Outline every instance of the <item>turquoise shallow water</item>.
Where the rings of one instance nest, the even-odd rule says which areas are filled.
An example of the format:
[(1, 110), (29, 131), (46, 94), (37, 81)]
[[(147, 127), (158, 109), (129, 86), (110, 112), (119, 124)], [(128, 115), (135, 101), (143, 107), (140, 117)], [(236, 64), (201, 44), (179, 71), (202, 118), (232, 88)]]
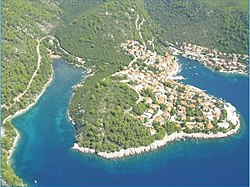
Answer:
[(179, 58), (182, 65), (182, 75), (188, 79), (182, 81), (187, 84), (192, 84), (228, 101), (235, 105), (242, 116), (242, 120), (243, 124), (240, 132), (236, 135), (229, 138), (217, 140), (189, 140), (172, 143), (159, 150), (141, 155), (117, 160), (109, 160), (103, 159), (94, 155), (83, 154), (71, 150), (74, 140), (74, 129), (69, 122), (67, 118), (66, 113), (72, 93), (71, 87), (80, 81), (84, 73), (81, 69), (70, 66), (63, 60), (54, 60), (53, 67), (55, 72), (53, 82), (37, 104), (28, 112), (14, 119), (13, 122), (15, 126), (21, 134), (21, 138), (12, 158), (12, 164), (17, 174), (21, 177), (30, 185), (34, 185), (34, 180), (38, 180), (38, 186), (53, 186), (58, 185), (69, 186), (118, 185), (132, 185), (136, 186), (143, 185), (155, 186), (178, 185), (240, 185), (244, 186), (248, 185), (248, 112), (248, 78), (241, 76), (224, 75), (212, 72), (195, 61)]

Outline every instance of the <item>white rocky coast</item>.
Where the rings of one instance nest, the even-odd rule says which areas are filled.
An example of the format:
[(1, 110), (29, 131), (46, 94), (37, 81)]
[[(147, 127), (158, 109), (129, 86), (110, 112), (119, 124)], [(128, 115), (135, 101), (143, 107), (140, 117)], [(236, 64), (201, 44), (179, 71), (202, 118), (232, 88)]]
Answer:
[[(113, 152), (107, 153), (109, 152), (100, 152), (96, 153), (97, 152), (93, 149), (86, 148), (82, 147), (79, 147), (77, 143), (74, 144), (73, 149), (85, 153), (95, 153), (98, 155), (105, 158), (109, 159), (122, 158), (122, 157), (134, 155), (155, 150), (175, 140), (178, 140), (186, 138), (201, 139), (210, 139), (221, 138), (229, 136), (236, 133), (239, 130), (240, 126), (239, 115), (237, 115), (236, 124), (237, 124), (234, 129), (232, 129), (225, 133), (219, 132), (217, 134), (209, 133), (211, 134), (199, 133), (194, 133), (188, 134), (190, 133), (179, 132), (181, 133), (176, 132), (170, 135), (166, 135), (162, 140), (157, 140), (149, 145), (147, 146), (142, 146), (135, 148), (122, 149), (119, 151)], [(233, 115), (233, 117), (236, 113), (234, 110)]]

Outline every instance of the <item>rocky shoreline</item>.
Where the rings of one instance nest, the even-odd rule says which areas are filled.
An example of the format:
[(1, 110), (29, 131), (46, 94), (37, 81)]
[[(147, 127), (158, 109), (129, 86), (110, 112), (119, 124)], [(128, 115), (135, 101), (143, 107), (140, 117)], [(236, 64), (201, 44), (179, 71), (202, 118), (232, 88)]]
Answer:
[[(52, 74), (52, 75), (48, 81), (44, 86), (42, 91), (40, 93), (36, 98), (34, 102), (29, 105), (24, 109), (18, 111), (13, 115), (7, 117), (3, 122), (3, 124), (7, 122), (7, 120), (10, 120), (26, 112), (34, 106), (38, 101), (52, 81), (53, 73)], [(10, 163), (10, 159), (16, 147), (16, 145), (20, 136), (19, 132), (15, 129), (15, 130), (17, 134), (17, 136), (16, 136), (14, 141), (13, 144), (12, 148), (9, 150), (8, 163), (8, 164)]]
[(19, 132), (14, 128), (15, 131), (17, 135), (16, 136), (14, 140), (13, 146), (12, 147), (9, 151), (9, 154), (7, 158), (7, 164), (9, 164), (10, 166), (11, 162), (10, 164), (11, 160), (10, 159), (17, 145), (18, 139), (19, 141), (20, 136)]
[[(165, 137), (161, 140), (157, 140), (147, 146), (142, 146), (135, 148), (121, 149), (120, 151), (112, 152), (98, 152), (94, 149), (84, 147), (80, 147), (77, 143), (75, 143), (72, 149), (85, 153), (89, 153), (93, 154), (94, 153), (100, 156), (108, 159), (112, 159), (121, 158), (127, 156), (139, 154), (150, 151), (154, 150), (165, 145), (169, 142), (171, 142), (175, 140), (178, 140), (187, 138), (208, 139), (217, 138), (221, 138), (229, 136), (237, 132), (240, 128), (240, 123), (239, 116), (236, 112), (236, 109), (229, 102), (227, 108), (224, 107), (228, 113), (226, 118), (234, 124), (234, 129), (231, 129), (227, 132), (218, 132), (215, 134), (211, 132), (209, 134), (203, 133), (186, 133), (183, 131), (178, 133), (176, 132), (170, 135), (165, 135)], [(176, 57), (175, 60), (177, 67), (174, 66), (174, 63), (170, 64), (172, 68), (167, 77), (168, 80), (173, 80), (177, 78), (176, 75), (180, 73), (181, 69), (180, 65), (176, 62)], [(227, 123), (223, 123), (219, 124), (218, 122), (218, 126), (223, 127), (227, 129), (230, 125)], [(129, 44), (134, 45), (139, 44), (133, 41), (128, 41)], [(129, 47), (129, 53), (134, 54), (133, 47), (131, 50)], [(68, 116), (71, 122), (74, 124), (74, 123), (68, 112)], [(139, 54), (140, 56), (140, 51), (135, 51), (135, 54)], [(127, 72), (127, 75), (130, 75), (134, 72)], [(131, 68), (128, 70), (123, 70), (126, 71), (132, 71)], [(140, 45), (139, 49), (143, 49), (142, 45), (141, 47)], [(141, 59), (145, 60), (142, 56)], [(125, 46), (126, 48), (126, 45), (122, 45), (123, 47)], [(139, 85), (143, 85), (142, 83)], [(131, 62), (130, 67), (132, 64)], [(196, 87), (193, 88), (197, 89)], [(149, 53), (148, 51), (147, 54)], [(224, 126), (226, 125), (227, 127)], [(187, 127), (188, 128), (191, 126)]]
[(47, 82), (44, 86), (42, 90), (38, 96), (36, 97), (34, 102), (30, 104), (25, 108), (18, 111), (16, 113), (5, 118), (2, 123), (4, 124), (5, 123), (9, 120), (13, 119), (13, 118), (18, 116), (26, 112), (35, 105), (40, 98), (46, 90), (47, 88), (50, 84), (53, 78), (53, 73), (54, 75), (53, 69), (52, 67), (52, 72), (51, 76)]
[(74, 145), (72, 149), (85, 153), (96, 154), (107, 159), (115, 159), (138, 154), (155, 150), (167, 144), (176, 140), (179, 140), (187, 138), (198, 139), (211, 139), (222, 138), (230, 136), (236, 133), (237, 133), (240, 128), (240, 122), (239, 117), (237, 123), (237, 124), (234, 129), (232, 129), (225, 133), (219, 132), (217, 134), (209, 133), (211, 134), (199, 133), (192, 133), (190, 134), (182, 132), (178, 133), (176, 132), (170, 135), (166, 135), (162, 140), (157, 140), (149, 145), (147, 146), (142, 146), (135, 148), (122, 149), (119, 151), (109, 153), (107, 152), (97, 152), (93, 149), (81, 147), (76, 143)]
[[(38, 96), (36, 97), (34, 102), (30, 104), (25, 108), (18, 111), (14, 114), (9, 116), (3, 120), (2, 124), (6, 123), (7, 121), (12, 119), (20, 115), (21, 115), (26, 112), (34, 106), (38, 101), (46, 90), (47, 88), (51, 83), (53, 79), (54, 72), (52, 66), (51, 69), (52, 67), (52, 72), (50, 77), (46, 84), (44, 86), (42, 90)], [(20, 137), (20, 136), (19, 132), (15, 129), (15, 131), (17, 135), (14, 140), (13, 144), (10, 150), (9, 149), (8, 164), (10, 164), (10, 159), (16, 147), (18, 141)], [(51, 58), (53, 59), (52, 55)]]

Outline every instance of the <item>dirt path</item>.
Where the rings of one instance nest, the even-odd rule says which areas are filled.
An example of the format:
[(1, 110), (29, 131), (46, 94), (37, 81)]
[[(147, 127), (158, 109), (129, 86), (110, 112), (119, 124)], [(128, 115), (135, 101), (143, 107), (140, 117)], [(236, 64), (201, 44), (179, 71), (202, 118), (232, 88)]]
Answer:
[(144, 46), (144, 51), (146, 51), (147, 50), (146, 45), (146, 44), (142, 35), (141, 30), (142, 26), (143, 26), (145, 21), (147, 21), (143, 18), (145, 17), (142, 17), (142, 21), (138, 24), (139, 20), (140, 22), (140, 17), (137, 13), (137, 19), (135, 20), (135, 24), (136, 28), (138, 31), (140, 37)]
[(37, 73), (40, 68), (42, 57), (40, 53), (40, 45), (41, 41), (45, 39), (46, 38), (48, 37), (46, 36), (40, 39), (41, 40), (36, 40), (37, 42), (36, 50), (38, 58), (37, 59), (37, 67), (32, 76), (25, 90), (13, 99), (14, 101), (14, 103), (19, 101), (22, 96), (28, 91), (34, 79), (37, 74)]
[(136, 104), (137, 104), (143, 100), (143, 98), (140, 94), (139, 91), (132, 86), (128, 84), (126, 85), (128, 86), (136, 92), (139, 97), (137, 101), (136, 100)]
[[(12, 100), (15, 101), (8, 106), (5, 104), (1, 105), (1, 107), (7, 109), (7, 110), (13, 106), (15, 104), (20, 101), (20, 100), (28, 91), (31, 86), (32, 83), (40, 68), (41, 63), (42, 59), (42, 57), (40, 51), (40, 44), (44, 39), (49, 38), (50, 38), (56, 41), (57, 45), (65, 54), (70, 55), (72, 55), (69, 53), (60, 46), (60, 42), (59, 41), (56, 37), (49, 35), (46, 36), (40, 39), (36, 39), (37, 43), (36, 49), (37, 57), (37, 66), (31, 78), (28, 83), (27, 87), (26, 88), (23, 92), (19, 94)], [(78, 57), (76, 57), (79, 62), (84, 63), (84, 60), (82, 58)], [(31, 34), (32, 38), (35, 38), (32, 36)]]
[(135, 21), (135, 26), (137, 30), (139, 30), (138, 27), (138, 22), (140, 17), (138, 16), (140, 15), (137, 15), (137, 19)]
[(37, 73), (40, 68), (42, 57), (40, 53), (40, 44), (43, 40), (47, 38), (49, 36), (46, 36), (44, 37), (39, 40), (37, 38), (36, 42), (37, 41), (36, 51), (37, 55), (37, 65), (36, 69), (33, 74), (25, 90), (14, 98), (14, 103), (11, 103), (10, 106), (8, 106), (5, 104), (0, 107), (4, 108), (7, 109), (7, 110), (13, 106), (16, 102), (19, 102), (21, 97), (23, 97), (24, 94), (26, 94), (30, 87), (34, 79), (37, 74)]

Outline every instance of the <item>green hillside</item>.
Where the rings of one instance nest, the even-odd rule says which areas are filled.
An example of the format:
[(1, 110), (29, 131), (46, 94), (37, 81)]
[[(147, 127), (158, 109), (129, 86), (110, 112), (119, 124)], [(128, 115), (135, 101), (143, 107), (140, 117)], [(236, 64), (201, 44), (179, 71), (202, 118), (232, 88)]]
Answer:
[[(128, 107), (134, 104), (138, 95), (126, 85), (114, 80), (109, 76), (130, 63), (131, 58), (125, 54), (121, 47), (121, 43), (127, 40), (135, 40), (142, 41), (135, 27), (135, 22), (137, 18), (137, 14), (146, 19), (145, 27), (143, 27), (142, 34), (145, 40), (151, 40), (157, 30), (157, 26), (152, 21), (146, 12), (141, 1), (119, 0), (121, 1), (107, 1), (103, 2), (99, 1), (71, 1), (63, 2), (61, 6), (63, 10), (70, 10), (65, 12), (59, 27), (54, 30), (56, 37), (60, 40), (62, 47), (72, 54), (82, 57), (87, 60), (85, 66), (93, 71), (94, 75), (87, 78), (82, 86), (75, 89), (75, 93), (70, 106), (70, 115), (76, 123), (75, 126), (77, 130), (77, 140), (80, 145), (87, 147), (94, 148), (101, 152), (106, 150), (113, 151), (120, 149), (121, 144), (126, 147), (137, 146), (150, 143), (155, 139), (149, 137), (149, 130), (142, 125), (137, 119), (128, 115), (124, 115), (122, 111), (128, 109)], [(103, 140), (98, 131), (105, 121), (105, 130), (106, 138)], [(76, 112), (79, 108), (85, 111), (84, 115), (80, 112)], [(134, 132), (141, 133), (141, 138), (140, 140)], [(116, 134), (118, 129), (125, 133)], [(128, 131), (130, 140), (126, 142), (127, 136)], [(83, 11), (75, 11), (81, 9), (79, 7), (83, 7)], [(111, 141), (114, 137), (117, 141)], [(116, 127), (114, 123), (119, 123)], [(104, 142), (101, 145), (100, 141)]]
[[(58, 21), (58, 16), (61, 14), (57, 4), (41, 0), (32, 1), (26, 0), (14, 0), (16, 1), (3, 0), (2, 3), (2, 79), (2, 87), (1, 91), (2, 103), (1, 117), (2, 121), (7, 117), (14, 114), (18, 111), (27, 107), (30, 103), (34, 102), (34, 99), (38, 93), (40, 93), (43, 87), (50, 77), (52, 72), (51, 65), (51, 61), (47, 53), (46, 47), (42, 44), (40, 46), (40, 50), (42, 58), (40, 67), (29, 88), (27, 90), (27, 86), (31, 79), (37, 67), (37, 51), (36, 53), (37, 40), (49, 33), (51, 28), (55, 26), (54, 23)], [(10, 150), (16, 137), (16, 133), (11, 123), (8, 121), (1, 126), (4, 133), (2, 140), (2, 155), (1, 159), (2, 167), (2, 178), (9, 184), (15, 186), (23, 185), (23, 181), (16, 176), (11, 166), (7, 162)], [(18, 97), (21, 93), (25, 93), (22, 97)]]
[(242, 0), (238, 1), (234, 0), (229, 0), (225, 1), (221, 0), (185, 0), (187, 1), (179, 0), (144, 0), (144, 2), (149, 14), (165, 31), (160, 34), (164, 39), (172, 43), (179, 42), (177, 43), (187, 42), (199, 45), (203, 45), (210, 48), (216, 48), (221, 51), (229, 53), (235, 53), (248, 54), (248, 37), (249, 33), (248, 28), (248, 11), (247, 0)]
[[(55, 31), (55, 36), (60, 39), (61, 44), (68, 52), (78, 56), (93, 60), (99, 60), (114, 63), (125, 61), (129, 59), (121, 52), (120, 45), (121, 43), (128, 39), (133, 39), (140, 40), (137, 31), (136, 33), (134, 23), (136, 19), (137, 13), (130, 10), (130, 7), (139, 7), (138, 9), (145, 18), (150, 19), (145, 10), (141, 1), (111, 1), (101, 2), (103, 1), (94, 0), (96, 1), (71, 1), (63, 2), (61, 6), (64, 11), (64, 15), (62, 17), (62, 21)], [(143, 34), (147, 39), (151, 39), (153, 31), (157, 31), (157, 28), (153, 27), (152, 23), (148, 21), (147, 27), (143, 29)]]
[(7, 106), (2, 108), (2, 120), (8, 116), (13, 114), (20, 109), (25, 108), (29, 103), (33, 102), (34, 96), (39, 93), (50, 76), (51, 72), (50, 58), (47, 55), (46, 47), (41, 43), (41, 53), (43, 57), (41, 67), (30, 88), (23, 97), (22, 96), (18, 102), (12, 100), (26, 89), (34, 71), (37, 67), (37, 55), (36, 50), (37, 42), (36, 40), (40, 39), (44, 36), (54, 27), (53, 22), (58, 21), (59, 10), (56, 4), (52, 3), (48, 3), (45, 1), (36, 1), (19, 0), (15, 1), (3, 1), (3, 15), (2, 34), (3, 32), (2, 41), (2, 45), (3, 49), (2, 54), (2, 105)]
[[(155, 140), (163, 137), (171, 126), (171, 132), (176, 130), (173, 124), (164, 129), (159, 127), (155, 135), (150, 136), (150, 130), (143, 125), (142, 121), (135, 118), (133, 114), (139, 114), (145, 111), (148, 107), (144, 102), (137, 103), (138, 95), (129, 85), (118, 81), (126, 79), (126, 77), (110, 76), (127, 66), (133, 58), (125, 53), (120, 44), (128, 40), (135, 40), (145, 45), (148, 49), (163, 55), (168, 51), (165, 47), (167, 41), (179, 46), (183, 41), (198, 45), (203, 45), (210, 48), (216, 48), (222, 52), (248, 54), (248, 42), (248, 9), (247, 0), (103, 0), (2, 0), (2, 6), (2, 120), (33, 103), (35, 98), (39, 94), (52, 73), (51, 60), (48, 55), (46, 47), (50, 45), (47, 39), (40, 43), (40, 49), (42, 60), (41, 65), (29, 88), (27, 86), (37, 68), (38, 55), (36, 49), (39, 40), (48, 34), (53, 35), (59, 40), (61, 47), (73, 55), (63, 55), (69, 61), (74, 61), (73, 56), (81, 57), (86, 61), (84, 65), (87, 70), (91, 70), (84, 82), (74, 88), (74, 94), (69, 109), (69, 113), (75, 123), (76, 133), (76, 142), (81, 146), (95, 149), (99, 151), (116, 151), (122, 148), (137, 147), (143, 145), (148, 145)], [(3, 126), (4, 134), (2, 141), (2, 177), (9, 184), (15, 186), (24, 185), (23, 181), (15, 175), (14, 171), (7, 162), (16, 132), (8, 120)], [(148, 90), (144, 90), (145, 94), (155, 99), (155, 95)], [(143, 62), (138, 60), (137, 65), (143, 67)], [(133, 107), (132, 116), (127, 112)], [(155, 47), (151, 46), (149, 41), (154, 41)], [(150, 67), (153, 72), (158, 70)], [(21, 98), (15, 99), (24, 93)]]
[[(77, 131), (76, 140), (80, 146), (96, 149), (98, 151), (113, 151), (118, 150), (124, 147), (136, 147), (147, 144), (155, 140), (153, 136), (148, 136), (148, 132), (142, 124), (134, 118), (121, 112), (128, 109), (127, 107), (135, 105), (135, 93), (116, 81), (110, 75), (121, 69), (131, 61), (129, 57), (125, 55), (120, 46), (123, 41), (130, 40), (136, 40), (147, 45), (148, 49), (152, 49), (147, 41), (155, 37), (156, 51), (162, 53), (168, 50), (161, 50), (166, 40), (174, 43), (191, 42), (200, 45), (204, 45), (211, 48), (217, 48), (224, 52), (234, 52), (245, 53), (248, 49), (248, 28), (247, 30), (248, 19), (245, 12), (242, 8), (241, 4), (229, 4), (221, 1), (216, 4), (196, 0), (190, 1), (153, 0), (119, 1), (108, 0), (104, 1), (76, 1), (62, 1), (61, 6), (64, 13), (59, 25), (54, 31), (55, 35), (60, 41), (63, 48), (70, 53), (76, 56), (83, 57), (86, 61), (85, 66), (94, 72), (93, 76), (88, 77), (80, 87), (75, 88), (71, 104), (69, 109), (69, 113), (75, 123), (75, 127)], [(143, 25), (141, 30), (144, 41), (140, 38), (135, 22), (137, 21), (141, 22), (145, 18), (145, 25)], [(139, 131), (142, 139), (137, 138), (133, 131)], [(132, 95), (124, 95), (124, 92), (128, 92)], [(113, 133), (121, 130), (121, 133)], [(125, 141), (129, 136), (129, 141)], [(129, 123), (134, 125), (128, 126)]]
[(248, 12), (248, 1), (246, 0), (225, 0), (227, 1), (223, 0), (199, 0), (202, 2), (212, 7), (222, 7), (234, 9), (237, 9)]

